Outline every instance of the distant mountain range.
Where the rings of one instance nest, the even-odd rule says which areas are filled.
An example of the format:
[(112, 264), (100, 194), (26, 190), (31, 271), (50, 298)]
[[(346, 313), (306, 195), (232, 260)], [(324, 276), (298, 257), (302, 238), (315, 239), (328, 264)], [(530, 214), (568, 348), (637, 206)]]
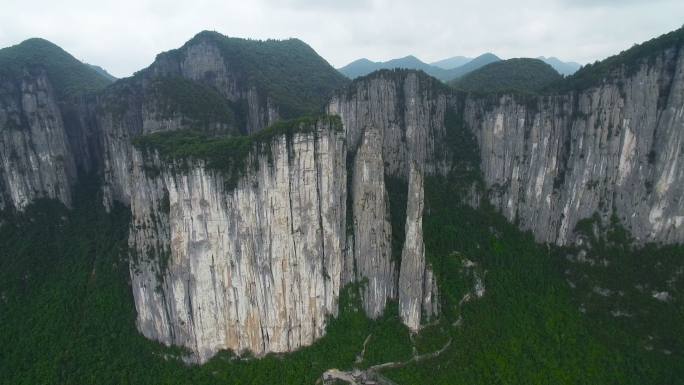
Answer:
[[(474, 58), (460, 56), (456, 56), (430, 63), (425, 63), (413, 55), (382, 62), (375, 62), (364, 58), (354, 61), (343, 67), (338, 69), (344, 75), (352, 79), (366, 75), (381, 69), (388, 69), (397, 68), (421, 70), (443, 81), (451, 81), (491, 63), (502, 60), (492, 53), (486, 53)], [(581, 66), (578, 62), (564, 62), (554, 57), (545, 57), (541, 56), (536, 58), (550, 65), (559, 73), (566, 76), (570, 75), (577, 71)]]
[(445, 59), (444, 59), (430, 63), (430, 65), (434, 66), (439, 67), (446, 70), (455, 68), (463, 65), (467, 63), (474, 58), (462, 56), (455, 56)]
[(566, 76), (574, 74), (581, 66), (581, 64), (574, 62), (564, 62), (555, 57), (547, 57), (541, 56), (536, 58), (541, 60), (550, 65), (560, 74)]

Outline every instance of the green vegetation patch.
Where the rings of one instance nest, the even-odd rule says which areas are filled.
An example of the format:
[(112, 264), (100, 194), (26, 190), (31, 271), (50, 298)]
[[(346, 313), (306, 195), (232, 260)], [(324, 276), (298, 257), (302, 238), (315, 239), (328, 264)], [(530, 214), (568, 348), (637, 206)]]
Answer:
[(275, 40), (271, 39), (262, 41), (227, 37), (216, 32), (205, 31), (200, 33), (180, 48), (160, 55), (183, 55), (187, 47), (202, 42), (208, 42), (217, 46), (231, 71), (238, 76), (238, 80), (245, 85), (254, 85), (260, 91), (270, 96), (278, 107), (280, 115), (287, 119), (311, 113), (319, 113), (334, 90), (348, 83), (348, 79), (332, 67), (309, 46), (299, 39)]
[(628, 76), (634, 74), (640, 67), (643, 63), (652, 63), (656, 58), (661, 56), (667, 50), (672, 48), (680, 50), (684, 44), (684, 27), (676, 30), (640, 44), (636, 44), (632, 47), (618, 54), (601, 61), (586, 65), (581, 68), (574, 74), (557, 83), (553, 84), (548, 87), (548, 91), (556, 91), (564, 92), (574, 90), (581, 90), (600, 85), (603, 80), (610, 80), (611, 76), (620, 75), (617, 71), (621, 68), (625, 70)]
[(207, 132), (183, 130), (157, 133), (137, 137), (133, 140), (134, 145), (146, 153), (156, 150), (164, 160), (178, 166), (187, 167), (190, 159), (205, 161), (208, 168), (219, 171), (228, 176), (229, 189), (235, 187), (237, 181), (248, 169), (247, 159), (254, 151), (258, 152), (265, 151), (271, 157), (270, 145), (274, 138), (285, 136), (290, 143), (295, 133), (315, 132), (317, 125), (322, 125), (334, 130), (343, 130), (339, 116), (326, 116), (306, 117), (284, 121), (280, 121), (257, 133), (246, 136), (210, 136)]
[(232, 102), (224, 98), (211, 88), (180, 77), (163, 77), (152, 80), (146, 92), (157, 97), (151, 99), (158, 101), (161, 108), (161, 113), (167, 116), (171, 116), (178, 113), (191, 120), (193, 125), (208, 128), (213, 124), (224, 124), (233, 127), (243, 127), (246, 123), (246, 105)]
[(0, 49), (0, 77), (17, 80), (23, 78), (25, 71), (32, 72), (39, 70), (45, 70), (59, 97), (66, 97), (89, 92), (99, 91), (111, 83), (110, 79), (104, 76), (90, 66), (79, 61), (59, 47), (43, 39), (33, 38), (11, 47)]
[(563, 78), (554, 68), (538, 59), (522, 58), (515, 58), (491, 63), (467, 74), (461, 78), (454, 80), (450, 84), (456, 88), (464, 91), (476, 93), (537, 93), (550, 84)]

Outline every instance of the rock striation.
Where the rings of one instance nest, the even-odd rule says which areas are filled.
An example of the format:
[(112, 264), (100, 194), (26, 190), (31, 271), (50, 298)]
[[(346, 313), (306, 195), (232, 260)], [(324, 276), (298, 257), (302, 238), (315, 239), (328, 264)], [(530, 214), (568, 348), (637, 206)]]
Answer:
[(509, 220), (532, 232), (537, 240), (561, 245), (574, 242), (574, 228), (580, 220), (598, 214), (607, 223), (614, 214), (639, 243), (653, 242), (676, 243), (684, 241), (684, 168), (680, 167), (684, 159), (684, 49), (667, 49), (649, 61), (644, 60), (631, 74), (624, 68), (616, 70), (612, 79), (585, 90), (538, 98), (526, 103), (513, 96), (504, 96), (493, 100), (469, 99), (465, 108), (465, 120), (478, 139), (483, 176), (490, 191), (489, 198)]
[(56, 199), (69, 206), (71, 201), (72, 187), (76, 177), (76, 163), (54, 89), (45, 71), (35, 70), (26, 72), (21, 80), (0, 79), (0, 209), (22, 209), (37, 198), (49, 198)]
[[(286, 352), (310, 344), (324, 334), (327, 317), (336, 315), (345, 242), (346, 150), (343, 133), (331, 125), (319, 122), (312, 132), (276, 137), (260, 152), (256, 146), (248, 161), (248, 170), (233, 190), (226, 186), (226, 178), (221, 172), (208, 169), (204, 162), (188, 160), (187, 171), (180, 172), (159, 159), (159, 155), (145, 156), (135, 149), (132, 176), (137, 186), (131, 197), (132, 223), (130, 243), (138, 259), (131, 264), (132, 285), (138, 316), (138, 328), (147, 337), (169, 344), (185, 346), (195, 353), (197, 361), (204, 362), (220, 349), (230, 349), (236, 352), (250, 351), (258, 355), (270, 352)], [(160, 171), (149, 172), (153, 165)]]

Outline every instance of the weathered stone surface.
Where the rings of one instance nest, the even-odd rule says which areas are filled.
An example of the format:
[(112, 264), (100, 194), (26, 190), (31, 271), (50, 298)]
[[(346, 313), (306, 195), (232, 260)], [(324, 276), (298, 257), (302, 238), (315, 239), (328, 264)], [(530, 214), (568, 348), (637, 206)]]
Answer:
[(391, 255), (391, 225), (389, 221), (389, 204), (383, 176), (383, 161), (381, 147), (382, 138), (378, 130), (370, 129), (364, 132), (362, 141), (356, 153), (352, 177), (353, 224), (354, 234), (354, 248), (356, 281), (366, 283), (363, 296), (364, 308), (369, 317), (376, 318), (383, 314), (387, 300), (396, 298), (396, 267)]
[(71, 186), (76, 176), (76, 166), (62, 118), (61, 112), (55, 97), (55, 93), (45, 71), (29, 72), (20, 80), (12, 81), (0, 78), (0, 210), (7, 208), (22, 209), (37, 198), (51, 198), (56, 199), (69, 206), (71, 201)]
[(436, 293), (431, 269), (426, 266), (422, 222), (424, 202), (423, 179), (422, 173), (414, 163), (410, 168), (405, 230), (405, 239), (402, 254), (398, 286), (399, 298), (399, 311), (402, 321), (413, 331), (419, 330), (421, 323), (421, 316), (423, 312), (430, 317), (438, 311), (433, 300)]
[(573, 242), (573, 231), (578, 221), (598, 213), (606, 220), (614, 213), (640, 243), (655, 241), (669, 243), (684, 242), (684, 170), (681, 166), (684, 154), (684, 53), (668, 49), (651, 63), (644, 62), (633, 76), (618, 72), (616, 79), (579, 93), (540, 98), (531, 105), (519, 103), (511, 96), (502, 97), (492, 105), (476, 99), (469, 100), (466, 107), (466, 120), (479, 138), (483, 175), (491, 190), (490, 199), (508, 219), (531, 231), (539, 241), (563, 244)]
[[(385, 183), (385, 175), (409, 180), (412, 167), (434, 173), (446, 169), (446, 155), (438, 150), (440, 141), (445, 135), (444, 116), (447, 106), (447, 96), (437, 82), (413, 72), (394, 72), (388, 71), (353, 83), (347, 91), (338, 93), (331, 101), (327, 113), (339, 115), (342, 119), (350, 154), (354, 154), (350, 178), (353, 210), (353, 233), (348, 250), (352, 250), (356, 281), (367, 283), (364, 294), (364, 307), (368, 316), (374, 319), (382, 314), (387, 301), (396, 299), (402, 284), (400, 274), (405, 276), (403, 283), (406, 287), (420, 284), (422, 290), (405, 293), (403, 301), (415, 300), (418, 304), (418, 313), (407, 311), (420, 321), (423, 298), (422, 283), (425, 272), (424, 255), (415, 258), (422, 260), (422, 266), (414, 266), (417, 261), (406, 265), (416, 271), (403, 273), (403, 261), (393, 261), (391, 253), (392, 229), (390, 223), (389, 203)], [(413, 188), (416, 192), (420, 189), (419, 203), (409, 198), (408, 207), (420, 208), (420, 219), (413, 217), (413, 224), (422, 219), (422, 176)], [(414, 250), (422, 245), (422, 230), (412, 240)], [(420, 283), (408, 282), (418, 276)], [(435, 314), (436, 309), (431, 306), (430, 314)]]
[(133, 173), (137, 186), (131, 198), (133, 217), (130, 242), (140, 259), (130, 266), (139, 328), (145, 336), (167, 343), (185, 346), (197, 354), (196, 359), (202, 363), (220, 349), (249, 350), (259, 355), (269, 352), (285, 352), (310, 344), (324, 333), (327, 316), (336, 315), (345, 240), (346, 154), (343, 133), (320, 125), (314, 133), (297, 134), (292, 138), (280, 137), (271, 143), (272, 165), (266, 154), (255, 154), (251, 161), (252, 166), (233, 191), (227, 191), (221, 174), (206, 169), (201, 162), (195, 162), (187, 173), (176, 173), (157, 160), (162, 173), (154, 177), (146, 175), (142, 156), (135, 150)]

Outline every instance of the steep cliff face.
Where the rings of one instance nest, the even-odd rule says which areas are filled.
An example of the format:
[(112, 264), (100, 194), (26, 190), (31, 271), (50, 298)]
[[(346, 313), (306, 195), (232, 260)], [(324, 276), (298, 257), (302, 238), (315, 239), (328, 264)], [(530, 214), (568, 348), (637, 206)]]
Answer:
[(88, 108), (91, 97), (86, 95), (104, 88), (109, 82), (93, 70), (50, 42), (40, 39), (29, 39), (17, 45), (0, 50), (0, 209), (22, 209), (34, 200), (40, 198), (54, 198), (69, 206), (71, 201), (72, 185), (76, 180), (78, 171), (89, 172), (96, 168), (90, 166), (97, 163), (93, 145), (98, 141), (93, 139), (92, 131), (83, 127), (82, 112)]
[[(675, 243), (684, 240), (684, 173), (682, 166), (684, 119), (684, 63), (681, 48), (666, 49), (632, 69), (615, 67), (610, 77), (587, 88), (540, 97), (466, 95), (456, 92), (424, 74), (410, 71), (382, 71), (357, 80), (331, 97), (326, 112), (341, 119), (324, 119), (272, 136), (262, 129), (280, 117), (315, 109), (338, 79), (320, 62), (288, 72), (273, 68), (272, 52), (291, 65), (312, 54), (300, 41), (249, 42), (204, 32), (179, 49), (160, 55), (152, 66), (129, 79), (120, 80), (97, 95), (64, 103), (64, 86), (56, 87), (50, 74), (39, 68), (10, 77), (0, 74), (0, 208), (21, 208), (39, 197), (52, 197), (69, 204), (78, 168), (102, 173), (105, 205), (118, 201), (131, 206), (131, 276), (140, 332), (149, 338), (191, 349), (195, 361), (204, 362), (222, 348), (256, 353), (285, 352), (307, 345), (324, 334), (327, 317), (336, 315), (340, 288), (352, 281), (361, 284), (364, 309), (369, 318), (380, 317), (389, 301), (398, 301), (401, 320), (414, 331), (439, 313), (437, 283), (425, 255), (422, 226), (425, 179), (481, 172), (487, 197), (512, 221), (533, 232), (538, 241), (565, 244), (573, 242), (576, 223), (597, 213), (604, 222), (616, 217), (641, 242)], [(182, 160), (153, 149), (136, 149), (134, 139), (169, 132), (187, 133), (200, 130), (206, 142), (181, 143), (170, 151), (187, 155)], [(283, 94), (294, 83), (307, 81), (310, 68), (320, 68), (330, 81), (313, 98), (308, 86)], [(226, 148), (212, 147), (204, 155), (219, 156), (219, 161), (187, 153), (216, 143), (233, 143)], [(262, 78), (251, 64), (268, 69)], [(243, 152), (249, 143), (245, 159), (230, 158)], [(407, 189), (397, 193), (394, 181)], [(256, 131), (252, 137), (235, 136)], [(465, 202), (474, 197), (453, 197)]]
[(231, 349), (237, 352), (248, 350), (259, 355), (269, 352), (285, 352), (310, 344), (324, 333), (327, 317), (336, 315), (345, 242), (346, 152), (343, 133), (329, 123), (319, 122), (311, 132), (276, 137), (262, 147), (255, 146), (247, 162), (247, 168), (234, 189), (228, 188), (227, 177), (219, 171), (208, 169), (202, 160), (189, 160), (183, 172), (154, 155), (146, 156), (134, 149), (132, 178), (136, 187), (131, 196), (132, 223), (130, 243), (138, 259), (131, 264), (132, 284), (138, 316), (138, 327), (145, 336), (167, 343), (189, 347), (196, 355), (195, 360), (203, 362), (221, 349)]
[(402, 252), (400, 272), (398, 287), (399, 295), (399, 306), (401, 319), (411, 330), (416, 331), (420, 328), (422, 314), (428, 322), (431, 317), (438, 315), (439, 311), (439, 302), (437, 296), (437, 284), (430, 267), (426, 265), (425, 256), (425, 246), (423, 240), (422, 220), (424, 204), (424, 183), (422, 173), (416, 165), (412, 164), (409, 175), (405, 238)]
[(675, 243), (684, 241), (684, 172), (682, 167), (684, 139), (684, 51), (680, 48), (665, 50), (649, 61), (643, 60), (633, 73), (627, 73), (625, 68), (617, 69), (612, 80), (583, 91), (539, 98), (523, 103), (511, 96), (487, 99), (470, 99), (466, 104), (465, 119), (478, 138), (483, 176), (491, 190), (490, 199), (510, 220), (532, 231), (538, 241), (565, 244), (575, 241), (573, 232), (578, 221), (598, 213), (606, 223), (613, 213), (640, 243), (651, 242)]
[(45, 71), (39, 70), (25, 75), (19, 82), (0, 78), (0, 172), (0, 197), (0, 209), (11, 208), (20, 210), (37, 198), (54, 198), (69, 206), (71, 199), (71, 187), (76, 175), (76, 168), (55, 93)]
[[(444, 173), (447, 166), (447, 155), (438, 144), (445, 136), (444, 117), (449, 102), (443, 85), (425, 75), (407, 71), (384, 71), (356, 81), (344, 92), (337, 94), (328, 106), (328, 113), (340, 115), (344, 127), (350, 155), (352, 216), (353, 232), (350, 236), (353, 263), (355, 280), (366, 283), (363, 299), (368, 317), (375, 318), (382, 314), (388, 300), (400, 299), (400, 312), (407, 325), (416, 330), (420, 324), (423, 295), (431, 298), (436, 295), (436, 288), (429, 284), (429, 289), (423, 292), (423, 280), (429, 273), (429, 267), (425, 265), (420, 224), (422, 220), (422, 173)], [(409, 183), (406, 218), (392, 218), (389, 208), (388, 192), (385, 180), (386, 176), (401, 178)], [(406, 239), (400, 256), (392, 257), (392, 247), (392, 228), (390, 222), (394, 220), (406, 221)], [(431, 309), (427, 314), (433, 315), (437, 309), (427, 305)]]

